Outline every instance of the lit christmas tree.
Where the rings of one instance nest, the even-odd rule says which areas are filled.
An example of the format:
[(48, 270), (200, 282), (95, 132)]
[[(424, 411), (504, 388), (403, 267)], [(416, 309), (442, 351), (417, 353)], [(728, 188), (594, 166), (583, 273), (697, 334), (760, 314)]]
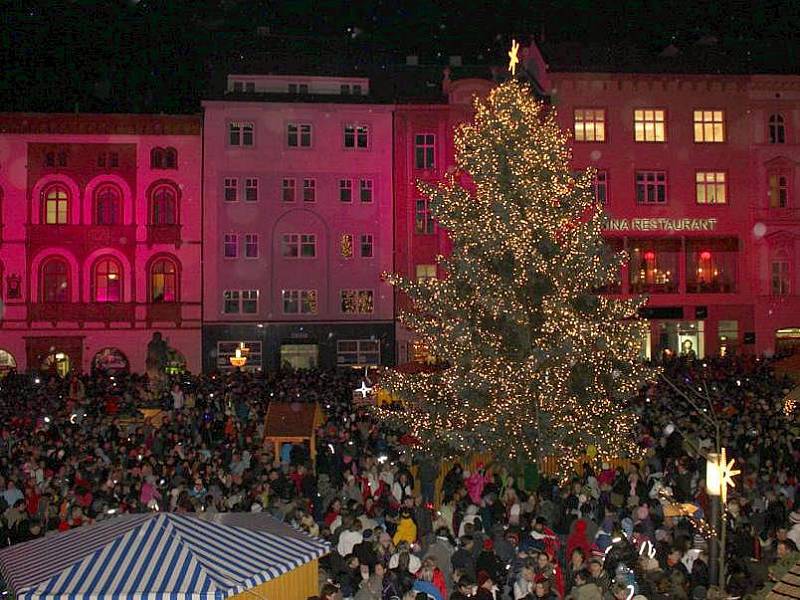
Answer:
[(381, 386), (403, 401), (403, 410), (380, 410), (381, 417), (399, 425), (417, 438), (424, 453), (450, 457), (488, 451), (500, 462), (522, 462), (557, 456), (562, 474), (592, 447), (600, 458), (629, 455), (635, 451), (633, 432), (637, 420), (626, 404), (650, 373), (638, 358), (647, 323), (636, 316), (645, 299), (620, 300), (598, 294), (604, 286), (618, 282), (624, 255), (607, 249), (602, 237), (603, 209), (594, 198), (591, 171), (575, 175), (570, 169), (571, 151), (551, 109), (533, 97), (528, 85), (512, 80), (494, 89), (485, 101), (477, 101), (475, 120), (456, 131), (457, 169), (439, 186), (421, 185), (421, 191), (430, 198), (432, 213), (453, 241), (452, 257), (439, 259), (443, 278), (416, 282), (390, 276), (389, 281), (412, 299), (415, 309), (400, 319), (445, 367), (440, 372), (410, 375), (391, 371), (383, 376)]

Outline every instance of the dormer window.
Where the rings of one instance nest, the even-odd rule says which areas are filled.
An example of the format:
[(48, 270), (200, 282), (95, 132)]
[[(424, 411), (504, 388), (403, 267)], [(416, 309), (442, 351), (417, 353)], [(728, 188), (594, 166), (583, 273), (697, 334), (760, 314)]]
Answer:
[(255, 88), (255, 82), (246, 82), (245, 87), (245, 91), (248, 93), (253, 93), (256, 91)]
[(288, 85), (288, 90), (290, 94), (308, 94), (308, 84), (303, 84), (292, 83)]
[(237, 93), (242, 92), (244, 88), (244, 83), (241, 81), (235, 81), (233, 84), (233, 91)]

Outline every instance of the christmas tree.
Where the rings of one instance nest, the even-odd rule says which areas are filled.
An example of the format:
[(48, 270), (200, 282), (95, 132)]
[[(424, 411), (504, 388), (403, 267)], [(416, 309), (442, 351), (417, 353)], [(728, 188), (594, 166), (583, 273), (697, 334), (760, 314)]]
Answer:
[(563, 472), (593, 447), (600, 458), (624, 455), (634, 450), (635, 417), (626, 404), (649, 374), (639, 357), (646, 322), (637, 317), (643, 298), (621, 300), (599, 294), (603, 287), (618, 282), (624, 255), (609, 250), (601, 235), (604, 213), (593, 194), (593, 171), (576, 174), (570, 170), (571, 153), (567, 136), (561, 131), (550, 108), (533, 97), (528, 85), (512, 79), (493, 90), (485, 101), (476, 100), (474, 121), (459, 128), (455, 135), (457, 169), (440, 185), (420, 185), (421, 191), (430, 198), (432, 214), (452, 239), (452, 256), (438, 259), (442, 278), (416, 282), (389, 275), (389, 281), (412, 299), (415, 308), (400, 319), (445, 367), (437, 372), (410, 375), (389, 371), (380, 384), (403, 402), (402, 410), (379, 412), (417, 438), (424, 453), (450, 457), (489, 451), (502, 462), (537, 460), (545, 456), (556, 456)]

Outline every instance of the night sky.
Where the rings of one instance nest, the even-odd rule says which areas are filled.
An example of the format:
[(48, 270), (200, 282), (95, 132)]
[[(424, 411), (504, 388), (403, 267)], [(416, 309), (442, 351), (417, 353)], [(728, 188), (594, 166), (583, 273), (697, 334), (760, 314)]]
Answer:
[(448, 55), (461, 55), (465, 64), (501, 63), (511, 36), (536, 35), (548, 60), (558, 55), (559, 45), (617, 48), (606, 56), (639, 56), (638, 69), (647, 70), (647, 60), (671, 44), (686, 52), (712, 44), (727, 64), (738, 64), (737, 71), (774, 71), (799, 73), (800, 4), (797, 0), (707, 1), (650, 0), (628, 1), (554, 0), (547, 2), (517, 0), (425, 2), (409, 0), (152, 0), (126, 1), (0, 0), (0, 110), (139, 112), (196, 112), (201, 98), (218, 88), (219, 76), (243, 57), (292, 47), (319, 54), (326, 48), (339, 60), (346, 54), (374, 57), (376, 62), (402, 63), (407, 54), (419, 55), (421, 64), (446, 64)]

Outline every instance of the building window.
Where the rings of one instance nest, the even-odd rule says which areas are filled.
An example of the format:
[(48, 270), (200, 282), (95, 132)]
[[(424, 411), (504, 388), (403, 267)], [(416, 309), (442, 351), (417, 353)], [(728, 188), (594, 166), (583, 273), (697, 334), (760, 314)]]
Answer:
[(238, 258), (238, 234), (231, 233), (224, 234), (223, 250), (223, 254), (224, 258)]
[(259, 238), (258, 234), (252, 233), (250, 234), (245, 234), (244, 239), (244, 258), (259, 258)]
[(371, 339), (360, 339), (356, 340), (337, 340), (337, 365), (346, 366), (376, 366), (380, 365), (380, 341)]
[(178, 299), (178, 292), (177, 269), (176, 264), (171, 260), (166, 258), (162, 258), (155, 261), (152, 266), (150, 274), (151, 298), (151, 303), (165, 303), (176, 302)]
[(665, 111), (660, 109), (634, 109), (634, 138), (636, 142), (665, 142)]
[(55, 153), (53, 152), (47, 152), (45, 155), (44, 165), (47, 167), (55, 167)]
[(112, 258), (103, 258), (95, 263), (94, 270), (92, 297), (94, 302), (122, 302), (122, 270), (118, 261)]
[(360, 179), (360, 201), (363, 203), (369, 203), (373, 202), (373, 179)]
[(415, 134), (415, 140), (414, 161), (416, 169), (431, 169), (435, 168), (435, 134), (429, 133)]
[(285, 258), (316, 258), (316, 234), (283, 234), (281, 246), (281, 255)]
[(282, 290), (283, 314), (317, 314), (318, 310), (317, 295), (317, 290)]
[(223, 297), (223, 312), (226, 314), (258, 314), (258, 308), (259, 290), (224, 290)]
[[(110, 152), (108, 156), (108, 163), (110, 168), (115, 168), (119, 167), (119, 154), (116, 152)], [(166, 164), (169, 164), (168, 158), (165, 157)], [(174, 166), (172, 167), (165, 167), (168, 168), (175, 168)]]
[(373, 235), (369, 234), (362, 234), (360, 238), (360, 256), (363, 258), (370, 258), (374, 257), (374, 242)]
[[(164, 152), (164, 169), (177, 169), (177, 150), (171, 147), (167, 147)], [(117, 166), (112, 164), (111, 166)], [(113, 160), (113, 154), (112, 157)]]
[(316, 180), (312, 178), (303, 178), (303, 202), (316, 202)]
[(434, 264), (417, 264), (416, 267), (416, 277), (418, 284), (428, 280), (437, 278), (437, 266)]
[(173, 189), (167, 186), (159, 186), (153, 191), (151, 199), (152, 208), (151, 213), (152, 225), (160, 226), (165, 225), (173, 225), (177, 224), (177, 206), (176, 195)]
[(716, 239), (687, 239), (685, 243), (686, 263), (686, 288), (688, 293), (735, 293), (737, 289), (737, 266), (739, 254), (739, 247), (738, 240), (729, 238)]
[(341, 84), (340, 87), (340, 94), (343, 95), (349, 95), (351, 92), (350, 85), (348, 84)]
[(282, 178), (282, 202), (295, 202), (295, 185), (296, 183), (294, 178)]
[(57, 153), (58, 165), (60, 167), (66, 167), (67, 165), (67, 153), (63, 151), (61, 151)]
[(606, 170), (597, 170), (593, 182), (595, 201), (603, 205), (606, 205), (608, 201), (608, 174)]
[(246, 82), (245, 85), (245, 92), (248, 93), (254, 93), (256, 90), (255, 86), (255, 82)]
[[(106, 161), (107, 157), (106, 153), (100, 153), (98, 154), (97, 159), (97, 166), (102, 168), (106, 167)], [(152, 151), (151, 153), (151, 169), (152, 167)]]
[(339, 182), (339, 190), (340, 202), (346, 202), (348, 203), (352, 202), (353, 182), (351, 179), (340, 179)]
[(428, 199), (418, 199), (415, 203), (415, 232), (419, 234), (434, 234), (434, 221), (430, 209), (430, 204)]
[(232, 122), (228, 124), (229, 138), (229, 145), (234, 146), (252, 147), (254, 144), (254, 122)]
[(95, 193), (95, 223), (98, 225), (119, 225), (122, 221), (122, 200), (118, 188), (110, 185), (106, 185), (99, 188)]
[(361, 95), (362, 93), (362, 86), (359, 84), (354, 84), (352, 87), (352, 94), (355, 95)]
[(790, 266), (788, 260), (773, 260), (771, 264), (771, 292), (773, 296), (786, 296), (790, 294)]
[(244, 200), (247, 202), (258, 202), (258, 178), (252, 177), (245, 179), (245, 195)]
[(307, 123), (287, 123), (287, 145), (290, 147), (300, 147), (307, 148), (312, 146), (312, 125)]
[(344, 127), (344, 144), (345, 148), (355, 148), (364, 149), (368, 148), (369, 142), (369, 129), (368, 125), (362, 124), (346, 124)]
[(724, 112), (719, 110), (694, 110), (694, 141), (706, 143), (719, 143), (725, 141), (724, 120)]
[(41, 269), (41, 301), (47, 303), (56, 302), (61, 303), (70, 301), (69, 267), (66, 261), (60, 258), (51, 258), (44, 263)]
[(354, 242), (352, 234), (342, 234), (339, 241), (339, 247), (340, 255), (344, 258), (352, 258), (354, 250), (353, 249), (353, 244)]
[(66, 188), (57, 184), (47, 189), (45, 193), (44, 220), (46, 224), (69, 224), (69, 196)]
[(229, 371), (234, 369), (231, 363), (230, 359), (236, 356), (236, 351), (239, 350), (240, 354), (247, 357), (247, 362), (241, 369), (245, 371), (259, 371), (262, 367), (262, 343), (259, 341), (219, 341), (217, 344), (217, 369), (221, 371)]
[(699, 204), (727, 204), (727, 185), (725, 172), (710, 172), (698, 171), (696, 174), (696, 202)]
[[(164, 169), (164, 149), (159, 147), (155, 147), (151, 149), (150, 162), (151, 160), (151, 169)], [(101, 155), (103, 156), (103, 165), (105, 165), (105, 155)]]
[(227, 202), (236, 202), (238, 199), (238, 178), (224, 178), (224, 200)]
[(638, 204), (663, 204), (667, 202), (666, 175), (666, 171), (637, 171), (635, 176), (636, 184), (636, 198)]
[(780, 172), (771, 172), (768, 177), (769, 189), (769, 204), (770, 208), (787, 208), (789, 205), (789, 179), (787, 174)]
[(631, 239), (629, 243), (629, 281), (631, 293), (677, 293), (679, 288), (678, 271), (681, 251), (680, 240), (639, 240)]
[(785, 121), (783, 115), (777, 113), (770, 115), (768, 122), (768, 126), (769, 144), (785, 144)]
[(581, 142), (605, 142), (605, 124), (606, 120), (605, 109), (574, 109), (574, 140)]
[(316, 258), (316, 234), (301, 234), (300, 239), (300, 258)]
[(288, 89), (290, 94), (308, 94), (309, 90), (308, 84), (301, 84), (293, 83), (288, 85)]
[(374, 309), (374, 292), (371, 290), (351, 290), (341, 290), (340, 294), (341, 306), (341, 312), (347, 314), (371, 314)]
[(238, 93), (243, 91), (243, 82), (241, 81), (234, 81), (233, 84), (233, 91)]
[(720, 356), (727, 356), (736, 352), (739, 344), (739, 322), (736, 320), (720, 320), (718, 323), (718, 345)]

